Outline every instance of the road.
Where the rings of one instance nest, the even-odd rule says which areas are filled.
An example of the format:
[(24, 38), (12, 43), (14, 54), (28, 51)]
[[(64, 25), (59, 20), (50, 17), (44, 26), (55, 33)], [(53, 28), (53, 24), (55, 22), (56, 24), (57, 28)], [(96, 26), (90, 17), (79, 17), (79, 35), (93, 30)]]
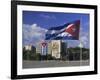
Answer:
[(59, 61), (53, 60), (49, 61), (51, 60), (47, 61), (25, 61), (24, 59), (23, 64), (23, 68), (41, 68), (54, 67), (62, 67), (75, 66), (82, 66), (89, 65), (89, 61), (88, 60), (80, 61), (82, 62), (78, 61)]

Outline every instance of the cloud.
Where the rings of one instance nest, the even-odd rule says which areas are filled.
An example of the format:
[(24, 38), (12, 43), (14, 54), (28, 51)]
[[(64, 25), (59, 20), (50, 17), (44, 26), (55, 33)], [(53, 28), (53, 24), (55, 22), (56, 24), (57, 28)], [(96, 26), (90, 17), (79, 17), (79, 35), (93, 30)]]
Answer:
[(29, 25), (27, 24), (23, 24), (23, 43), (24, 45), (28, 45), (30, 44), (37, 45), (35, 44), (45, 39), (45, 34), (47, 30), (41, 27), (36, 24)]
[(80, 38), (81, 41), (85, 47), (89, 47), (89, 34), (85, 32), (84, 31)]
[[(80, 41), (83, 43), (84, 47), (88, 47), (89, 49), (89, 30), (85, 31), (87, 30), (83, 30), (83, 28), (81, 26), (80, 33)], [(87, 24), (88, 23), (84, 24), (87, 25)]]

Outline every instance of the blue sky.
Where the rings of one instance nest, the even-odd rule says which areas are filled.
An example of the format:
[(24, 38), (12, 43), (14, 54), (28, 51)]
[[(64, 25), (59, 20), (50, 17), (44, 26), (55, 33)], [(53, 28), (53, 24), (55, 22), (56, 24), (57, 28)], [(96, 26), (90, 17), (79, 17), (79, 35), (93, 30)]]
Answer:
[[(46, 30), (50, 28), (51, 27), (56, 27), (60, 25), (64, 25), (65, 24), (73, 21), (80, 20), (81, 24), (80, 22), (80, 38), (84, 41), (82, 41), (85, 47), (89, 47), (89, 14), (75, 13), (60, 13), (56, 12), (58, 13), (54, 12), (44, 12), (28, 11), (23, 11), (23, 43), (24, 45), (29, 44), (34, 44), (39, 41), (45, 38), (44, 37), (42, 34), (45, 34)], [(69, 46), (73, 47), (72, 43), (73, 44), (75, 45), (73, 46), (77, 46), (79, 43), (79, 41), (69, 40), (65, 40), (68, 42)]]

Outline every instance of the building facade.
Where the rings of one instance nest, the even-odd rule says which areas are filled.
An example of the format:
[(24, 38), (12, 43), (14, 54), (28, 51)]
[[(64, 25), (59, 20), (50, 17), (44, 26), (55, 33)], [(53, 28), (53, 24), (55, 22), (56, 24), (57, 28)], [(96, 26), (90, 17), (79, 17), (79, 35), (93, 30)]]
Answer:
[(31, 51), (32, 49), (32, 45), (26, 45), (25, 48), (25, 50), (30, 50)]
[(48, 50), (47, 54), (50, 55), (52, 55), (52, 46), (51, 42), (48, 42), (47, 46), (48, 44), (47, 50)]
[[(67, 51), (67, 47), (66, 43), (61, 41), (62, 40), (52, 40), (50, 41), (44, 43), (46, 43), (46, 47), (44, 47), (43, 48), (42, 43), (38, 43), (36, 47), (36, 53), (40, 53), (41, 55), (46, 54), (46, 55), (50, 55), (55, 58), (58, 59), (66, 56)], [(45, 54), (45, 52), (46, 52), (46, 53)]]
[(51, 44), (52, 46), (52, 57), (58, 58), (57, 59), (61, 57), (61, 41), (59, 40), (52, 40)]
[(41, 43), (37, 43), (36, 46), (36, 53), (42, 54), (41, 53)]

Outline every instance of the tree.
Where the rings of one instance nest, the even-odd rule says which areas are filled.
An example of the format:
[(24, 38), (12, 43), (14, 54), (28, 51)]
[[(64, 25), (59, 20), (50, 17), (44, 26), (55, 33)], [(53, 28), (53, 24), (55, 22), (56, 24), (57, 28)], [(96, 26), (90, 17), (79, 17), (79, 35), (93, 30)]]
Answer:
[(47, 60), (52, 60), (54, 58), (50, 55), (51, 54), (47, 55)]

